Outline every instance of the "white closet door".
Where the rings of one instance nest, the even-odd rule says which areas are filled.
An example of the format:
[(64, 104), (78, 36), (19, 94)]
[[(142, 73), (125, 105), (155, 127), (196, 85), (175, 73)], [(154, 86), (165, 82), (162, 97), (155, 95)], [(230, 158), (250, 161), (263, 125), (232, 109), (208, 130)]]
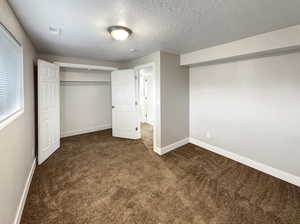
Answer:
[(137, 139), (141, 138), (140, 125), (139, 111), (138, 102), (138, 80), (134, 70), (120, 70), (112, 72), (111, 78), (112, 98), (112, 122), (113, 136), (118, 137), (132, 139)]
[(56, 65), (42, 60), (38, 60), (38, 163), (41, 164), (52, 154), (60, 147), (60, 100), (59, 96), (60, 86), (59, 67)]

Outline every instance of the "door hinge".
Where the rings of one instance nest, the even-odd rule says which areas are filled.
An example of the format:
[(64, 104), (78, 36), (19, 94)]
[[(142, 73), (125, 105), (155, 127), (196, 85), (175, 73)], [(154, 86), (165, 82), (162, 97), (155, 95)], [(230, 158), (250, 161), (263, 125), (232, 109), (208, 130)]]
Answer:
[(138, 102), (136, 101), (135, 100), (135, 105), (138, 106)]
[(138, 127), (136, 127), (136, 131), (138, 131)]
[(135, 80), (139, 79), (137, 78), (139, 77), (135, 76)]

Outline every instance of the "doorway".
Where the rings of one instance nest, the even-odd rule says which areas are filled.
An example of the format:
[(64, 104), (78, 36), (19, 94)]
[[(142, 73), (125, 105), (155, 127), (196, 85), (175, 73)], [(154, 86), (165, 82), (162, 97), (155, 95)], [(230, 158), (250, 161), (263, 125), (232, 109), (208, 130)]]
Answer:
[(148, 149), (153, 150), (154, 140), (154, 134), (155, 112), (155, 93), (154, 70), (154, 66), (152, 63), (136, 67), (135, 69), (138, 76), (139, 88), (138, 95), (139, 93), (139, 105), (141, 136), (142, 141)]

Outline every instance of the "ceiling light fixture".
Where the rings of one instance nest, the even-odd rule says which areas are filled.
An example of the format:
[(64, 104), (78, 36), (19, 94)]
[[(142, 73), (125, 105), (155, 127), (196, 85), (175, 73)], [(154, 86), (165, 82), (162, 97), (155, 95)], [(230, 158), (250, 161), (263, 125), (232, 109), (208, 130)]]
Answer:
[(109, 28), (107, 29), (111, 36), (116, 40), (125, 40), (132, 34), (132, 30), (129, 29), (129, 28), (122, 26), (109, 26), (111, 27), (107, 27)]

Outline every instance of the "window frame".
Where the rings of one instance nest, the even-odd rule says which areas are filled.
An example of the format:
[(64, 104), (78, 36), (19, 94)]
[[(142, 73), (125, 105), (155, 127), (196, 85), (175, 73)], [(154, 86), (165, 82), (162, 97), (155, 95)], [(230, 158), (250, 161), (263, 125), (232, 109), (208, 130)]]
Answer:
[(19, 73), (17, 78), (18, 84), (17, 84), (19, 88), (18, 95), (20, 104), (20, 108), (17, 109), (12, 113), (2, 119), (0, 119), (0, 131), (6, 127), (11, 123), (14, 121), (24, 113), (24, 102), (25, 98), (24, 91), (24, 69), (23, 52), (23, 48), (19, 41), (15, 38), (13, 34), (0, 22), (0, 35), (4, 35), (16, 48), (20, 55)]

